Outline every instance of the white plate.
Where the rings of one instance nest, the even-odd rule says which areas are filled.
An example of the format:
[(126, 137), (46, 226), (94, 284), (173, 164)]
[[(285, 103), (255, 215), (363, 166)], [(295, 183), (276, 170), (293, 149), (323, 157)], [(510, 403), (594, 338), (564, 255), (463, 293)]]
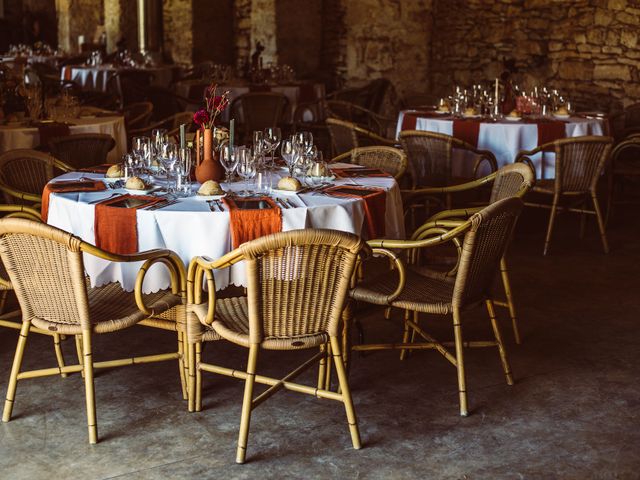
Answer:
[(464, 115), (463, 113), (463, 118), (468, 119), (480, 118), (481, 116), (480, 114), (468, 115)]
[(272, 189), (272, 192), (279, 195), (285, 195), (290, 196), (297, 195), (300, 190), (296, 191), (287, 190), (275, 189), (276, 188)]
[(505, 115), (504, 120), (512, 122), (517, 122), (522, 120), (522, 117), (516, 117), (506, 116)]
[(202, 195), (196, 194), (188, 198), (193, 198), (197, 200), (204, 201), (218, 200), (223, 198), (227, 195), (225, 192), (224, 194), (216, 195)]
[(572, 116), (569, 114), (553, 114), (554, 117), (560, 119), (568, 119)]
[(433, 111), (437, 114), (444, 115), (452, 114), (451, 113), (451, 111), (439, 110), (438, 110)]
[(107, 183), (115, 183), (119, 181), (124, 180), (124, 177), (105, 177), (100, 180), (102, 180)]
[(137, 190), (124, 188), (124, 190), (128, 193), (132, 195), (146, 195), (158, 189), (155, 187), (151, 187), (151, 188), (143, 190)]

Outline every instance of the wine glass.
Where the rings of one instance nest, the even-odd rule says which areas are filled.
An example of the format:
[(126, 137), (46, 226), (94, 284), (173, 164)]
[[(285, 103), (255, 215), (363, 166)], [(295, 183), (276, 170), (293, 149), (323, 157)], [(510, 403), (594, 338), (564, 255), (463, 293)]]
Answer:
[(268, 147), (265, 136), (264, 131), (258, 130), (253, 132), (253, 152), (257, 161), (257, 166), (260, 167), (264, 164), (263, 160), (264, 154), (268, 152)]
[(298, 161), (301, 152), (301, 148), (300, 144), (296, 141), (295, 137), (289, 137), (282, 142), (281, 150), (281, 154), (289, 170), (289, 176), (293, 177), (294, 171), (295, 166)]
[(248, 181), (256, 175), (257, 171), (256, 167), (256, 163), (253, 157), (249, 154), (250, 152), (246, 149), (240, 149), (237, 153), (238, 157), (238, 161), (237, 170), (239, 175), (245, 182), (245, 190), (239, 195), (243, 196), (247, 196), (251, 195), (248, 186), (249, 185)]
[(301, 146), (304, 153), (308, 153), (313, 146), (313, 136), (311, 132), (306, 131), (302, 131), (295, 134), (295, 139), (297, 143)]
[(271, 153), (270, 165), (272, 168), (275, 166), (274, 162), (275, 152), (280, 144), (281, 140), (281, 129), (278, 127), (269, 127), (264, 130), (264, 138), (267, 148), (267, 152)]
[(177, 161), (178, 157), (178, 148), (176, 144), (172, 142), (167, 142), (160, 145), (158, 153), (158, 159), (161, 165), (165, 171), (168, 184), (168, 190), (172, 190), (174, 188), (171, 184), (171, 173)]
[(225, 170), (226, 174), (225, 179), (225, 183), (230, 183), (232, 180), (232, 176), (237, 166), (238, 162), (238, 156), (237, 147), (230, 147), (225, 146), (225, 147), (221, 149), (220, 156), (220, 160), (222, 165)]
[(151, 138), (153, 150), (152, 155), (157, 157), (159, 152), (162, 145), (168, 143), (169, 139), (168, 137), (168, 133), (167, 129), (153, 129)]
[(181, 195), (189, 196), (191, 192), (191, 187), (190, 178), (192, 163), (192, 149), (187, 147), (187, 148), (178, 148), (178, 159), (176, 167), (177, 178), (176, 179), (176, 188)]

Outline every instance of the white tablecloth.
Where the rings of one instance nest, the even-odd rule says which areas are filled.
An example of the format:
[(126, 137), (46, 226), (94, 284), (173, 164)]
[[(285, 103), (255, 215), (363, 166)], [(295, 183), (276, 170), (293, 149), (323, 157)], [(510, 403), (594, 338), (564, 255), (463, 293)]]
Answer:
[[(102, 133), (111, 135), (116, 140), (116, 146), (109, 152), (108, 159), (109, 163), (114, 163), (119, 162), (122, 156), (127, 150), (127, 143), (124, 117), (120, 116), (111, 116), (107, 117), (86, 117), (67, 120), (75, 125), (70, 125), (70, 134)], [(38, 128), (19, 125), (6, 125), (0, 126), (0, 153), (15, 149), (24, 148), (31, 149), (37, 147), (40, 143), (39, 133)]]
[[(202, 255), (217, 259), (231, 250), (230, 219), (228, 212), (211, 212), (207, 203), (194, 197), (180, 199), (179, 203), (157, 210), (137, 210), (138, 243), (140, 251), (158, 248), (167, 248), (176, 252), (186, 265), (195, 256)], [(344, 231), (360, 235), (366, 227), (362, 200), (303, 193), (299, 195), (281, 195), (295, 204), (298, 208), (282, 209), (283, 231), (307, 228), (326, 228)], [(95, 205), (87, 202), (108, 196), (115, 191), (108, 190), (101, 192), (92, 192), (52, 194), (50, 198), (48, 223), (78, 236), (89, 243), (95, 244), (94, 227)], [(405, 238), (402, 202), (398, 186), (392, 178), (369, 177), (337, 180), (336, 184), (355, 184), (387, 188), (386, 207), (386, 238)], [(85, 254), (85, 267), (94, 287), (118, 280), (125, 290), (133, 290), (136, 276), (141, 263), (129, 264), (111, 263)], [(229, 269), (216, 273), (216, 285), (219, 290), (229, 285), (246, 285), (244, 267), (239, 264)], [(147, 293), (169, 287), (169, 277), (162, 266), (154, 266), (149, 272), (143, 288)], [(59, 179), (76, 179), (80, 176), (98, 178), (103, 176), (76, 172), (63, 175)], [(229, 186), (222, 184), (225, 189), (237, 190), (243, 186), (235, 183)]]
[[(132, 70), (106, 65), (93, 67), (80, 65), (70, 65), (62, 67), (61, 76), (61, 80), (71, 80), (77, 83), (85, 90), (89, 90), (106, 92), (108, 80), (112, 77), (119, 71)], [(173, 71), (174, 67), (170, 66), (142, 68), (138, 69), (140, 70), (151, 73), (155, 76), (151, 84), (162, 87), (168, 87), (171, 83), (173, 79)]]
[[(518, 153), (522, 150), (531, 150), (537, 147), (538, 128), (536, 123), (512, 122), (504, 120), (496, 122), (484, 122), (480, 124), (478, 139), (478, 149), (491, 151), (496, 157), (499, 167), (513, 162)], [(602, 119), (573, 117), (566, 121), (566, 138), (590, 135), (604, 135), (604, 127)], [(453, 118), (418, 117), (416, 121), (416, 130), (429, 131), (451, 135), (453, 134)], [(553, 178), (555, 174), (554, 153), (549, 153), (535, 155), (532, 159), (536, 167), (537, 178)], [(397, 138), (402, 128), (405, 110), (399, 114), (397, 129)], [(462, 170), (459, 166), (464, 162), (465, 158), (458, 158), (454, 157), (451, 161), (459, 164), (453, 166), (454, 170)], [(458, 171), (457, 174), (467, 175), (469, 172)]]

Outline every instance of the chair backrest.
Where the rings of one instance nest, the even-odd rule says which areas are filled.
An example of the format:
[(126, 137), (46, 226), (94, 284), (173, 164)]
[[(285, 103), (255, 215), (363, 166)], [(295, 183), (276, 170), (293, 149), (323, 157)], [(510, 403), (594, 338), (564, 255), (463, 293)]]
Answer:
[[(45, 186), (54, 176), (54, 172), (55, 158), (49, 154), (40, 151), (27, 149), (16, 149), (0, 155), (0, 182), (16, 190), (36, 195), (41, 195)], [(5, 199), (6, 203), (16, 203), (16, 199), (5, 194)]]
[(451, 178), (451, 163), (454, 138), (448, 135), (433, 132), (408, 130), (400, 133), (400, 142), (407, 156), (409, 171), (412, 177), (413, 186), (449, 186)]
[(85, 281), (81, 240), (68, 233), (45, 224), (22, 219), (0, 219), (0, 255), (22, 310), (23, 320), (32, 320), (36, 326), (46, 329), (54, 329), (58, 324), (64, 333), (64, 325), (75, 326), (81, 325), (89, 328), (89, 309)]
[(358, 237), (348, 233), (331, 230), (304, 229), (274, 234), (240, 245), (246, 264), (248, 285), (249, 335), (252, 343), (260, 343), (265, 337), (287, 338), (321, 334), (337, 335), (347, 293), (358, 254), (367, 245)]
[(523, 205), (523, 201), (515, 196), (495, 202), (472, 216), (469, 220), (471, 227), (465, 234), (459, 265), (455, 281), (452, 303), (454, 307), (462, 308), (484, 299), (492, 287), (496, 275), (499, 270), (500, 260), (504, 255), (511, 239), (515, 225)]
[(383, 146), (373, 146), (369, 147), (360, 147), (351, 151), (351, 163), (371, 168), (376, 168), (388, 173), (398, 180), (404, 175), (407, 167), (407, 159), (405, 153), (401, 150), (396, 148)]
[[(256, 130), (262, 130), (272, 127), (276, 127), (281, 120), (288, 104), (288, 99), (284, 94), (272, 92), (252, 92), (238, 96), (232, 103), (241, 109), (244, 121), (245, 131), (251, 134)], [(231, 106), (233, 111), (234, 105)]]
[(613, 139), (609, 137), (595, 136), (583, 136), (554, 141), (555, 153), (555, 189), (556, 193), (567, 192), (585, 192), (595, 189), (598, 180), (604, 169), (613, 145)]
[(128, 128), (139, 128), (143, 127), (148, 123), (153, 111), (154, 106), (152, 102), (138, 102), (131, 104), (124, 108), (124, 114), (126, 122)]
[(523, 163), (514, 163), (502, 167), (494, 174), (495, 176), (492, 186), (490, 198), (490, 203), (514, 196), (522, 197), (531, 189), (535, 182), (535, 175), (529, 166)]
[(334, 155), (339, 155), (350, 151), (358, 147), (358, 139), (355, 130), (355, 124), (334, 118), (327, 118), (325, 121), (329, 131), (334, 151)]
[(77, 169), (106, 163), (108, 154), (115, 146), (115, 141), (111, 135), (107, 134), (78, 134), (61, 137), (52, 138), (49, 142), (51, 152), (55, 157)]

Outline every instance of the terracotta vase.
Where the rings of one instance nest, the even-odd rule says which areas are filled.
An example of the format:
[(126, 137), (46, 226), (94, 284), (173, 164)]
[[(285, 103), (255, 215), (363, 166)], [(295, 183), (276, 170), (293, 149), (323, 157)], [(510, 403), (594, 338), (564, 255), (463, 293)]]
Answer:
[(221, 181), (224, 176), (224, 169), (219, 160), (218, 153), (213, 151), (212, 145), (213, 143), (213, 133), (212, 129), (205, 129), (202, 131), (198, 130), (196, 140), (198, 145), (197, 152), (197, 162), (195, 170), (195, 175), (196, 179), (199, 183), (203, 183), (208, 180)]

